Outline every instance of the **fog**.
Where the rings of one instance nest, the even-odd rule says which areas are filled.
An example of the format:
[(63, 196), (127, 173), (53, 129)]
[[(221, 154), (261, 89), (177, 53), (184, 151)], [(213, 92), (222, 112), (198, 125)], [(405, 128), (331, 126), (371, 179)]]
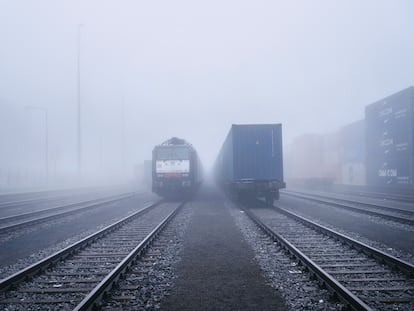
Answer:
[[(152, 147), (173, 136), (183, 137), (196, 147), (207, 171), (211, 166), (232, 123), (283, 123), (285, 145), (304, 133), (332, 132), (340, 127), (363, 118), (365, 106), (381, 98), (414, 84), (414, 1), (204, 1), (12, 1), (0, 0), (0, 186), (11, 185), (31, 186), (45, 183), (46, 146), (48, 155), (49, 183), (57, 184), (77, 180), (78, 82), (80, 86), (81, 120), (81, 174), (84, 181), (109, 180), (113, 182), (132, 178), (134, 167), (151, 158)], [(48, 147), (46, 143), (46, 112), (47, 116)], [(78, 77), (78, 51), (80, 56)]]

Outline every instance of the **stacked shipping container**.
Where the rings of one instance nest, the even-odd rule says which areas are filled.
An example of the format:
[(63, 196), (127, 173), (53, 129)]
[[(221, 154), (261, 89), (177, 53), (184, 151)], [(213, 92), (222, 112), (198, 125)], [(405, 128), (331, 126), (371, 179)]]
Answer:
[(365, 113), (366, 123), (366, 148), (367, 156), (366, 160), (367, 174), (367, 182), (369, 186), (409, 188), (413, 187), (414, 163), (414, 87), (411, 87), (385, 98), (366, 107)]
[(411, 87), (385, 98), (366, 107), (364, 120), (357, 121), (343, 127), (337, 132), (330, 134), (307, 134), (294, 140), (292, 144), (287, 148), (287, 161), (286, 170), (288, 183), (292, 185), (310, 184), (322, 180), (330, 181), (337, 185), (358, 186), (366, 185), (373, 189), (380, 189), (393, 191), (399, 189), (414, 189), (414, 87)]
[(295, 139), (288, 147), (286, 153), (286, 174), (288, 178), (288, 183), (293, 186), (308, 185), (328, 185), (340, 179), (339, 142), (337, 133), (329, 134), (305, 134)]
[(365, 174), (366, 174), (365, 165), (365, 120), (359, 120), (341, 128), (339, 132), (339, 148), (341, 171), (341, 179), (336, 180), (338, 183), (346, 185), (365, 185), (366, 181)]

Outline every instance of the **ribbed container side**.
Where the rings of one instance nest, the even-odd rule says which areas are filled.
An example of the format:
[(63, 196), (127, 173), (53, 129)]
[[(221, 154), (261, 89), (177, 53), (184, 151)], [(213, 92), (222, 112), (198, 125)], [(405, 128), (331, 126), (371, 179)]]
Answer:
[(375, 186), (386, 186), (413, 187), (414, 165), (414, 86), (394, 94), (366, 107), (366, 152), (367, 184)]
[(413, 159), (409, 160), (405, 157), (400, 159), (396, 158), (390, 159), (384, 161), (378, 160), (380, 161), (370, 161), (369, 168), (367, 172), (367, 178), (369, 185), (376, 186), (383, 186), (406, 187), (413, 187)]
[(364, 163), (366, 156), (366, 150), (365, 146), (366, 142), (365, 135), (365, 120), (359, 120), (341, 128), (339, 134), (340, 156), (341, 163)]
[(282, 145), (282, 129), (281, 124), (261, 124), (257, 125), (233, 125), (231, 130), (233, 138), (233, 180), (242, 180), (246, 179), (257, 180), (274, 180), (283, 181), (283, 168)]
[(218, 178), (223, 181), (234, 181), (234, 176), (233, 153), (233, 133), (231, 129), (226, 138), (220, 151), (217, 159), (216, 168), (217, 172), (216, 173)]
[(364, 163), (352, 162), (348, 162), (346, 163), (342, 163), (341, 170), (341, 184), (346, 185), (357, 185), (361, 186), (366, 184), (366, 176), (365, 165)]

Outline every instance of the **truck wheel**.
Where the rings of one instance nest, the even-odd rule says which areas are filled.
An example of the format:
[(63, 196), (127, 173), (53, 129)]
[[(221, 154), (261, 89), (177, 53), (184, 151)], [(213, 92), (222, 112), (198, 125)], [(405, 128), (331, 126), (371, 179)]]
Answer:
[(274, 193), (274, 198), (275, 200), (279, 200), (280, 196), (279, 190), (276, 190), (278, 191)]

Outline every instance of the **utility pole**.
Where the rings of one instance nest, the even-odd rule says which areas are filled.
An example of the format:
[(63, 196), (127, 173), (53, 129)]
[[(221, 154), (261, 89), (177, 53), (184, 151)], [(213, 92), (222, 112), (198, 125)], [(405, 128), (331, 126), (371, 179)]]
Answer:
[(100, 146), (99, 150), (100, 160), (100, 171), (102, 174), (103, 170), (103, 140), (102, 135), (101, 133), (100, 140)]
[(49, 142), (48, 117), (48, 110), (46, 109), (44, 109), (45, 115), (45, 137), (46, 143), (45, 141), (46, 148), (45, 146), (45, 151), (46, 157), (45, 155), (46, 161), (45, 159), (46, 171), (46, 183), (48, 186), (49, 182)]
[(81, 125), (81, 120), (82, 122), (81, 115), (81, 73), (80, 69), (81, 63), (81, 36), (80, 38), (82, 24), (78, 24), (77, 33), (77, 89), (77, 96), (78, 112), (77, 121), (78, 119), (77, 134), (78, 149), (77, 156), (77, 162), (78, 176), (79, 180), (80, 180), (82, 172), (82, 156)]
[(125, 101), (123, 96), (122, 101), (122, 126), (121, 124), (122, 128), (122, 170), (123, 178), (125, 178), (125, 164), (126, 158), (125, 151), (126, 153), (125, 146)]

